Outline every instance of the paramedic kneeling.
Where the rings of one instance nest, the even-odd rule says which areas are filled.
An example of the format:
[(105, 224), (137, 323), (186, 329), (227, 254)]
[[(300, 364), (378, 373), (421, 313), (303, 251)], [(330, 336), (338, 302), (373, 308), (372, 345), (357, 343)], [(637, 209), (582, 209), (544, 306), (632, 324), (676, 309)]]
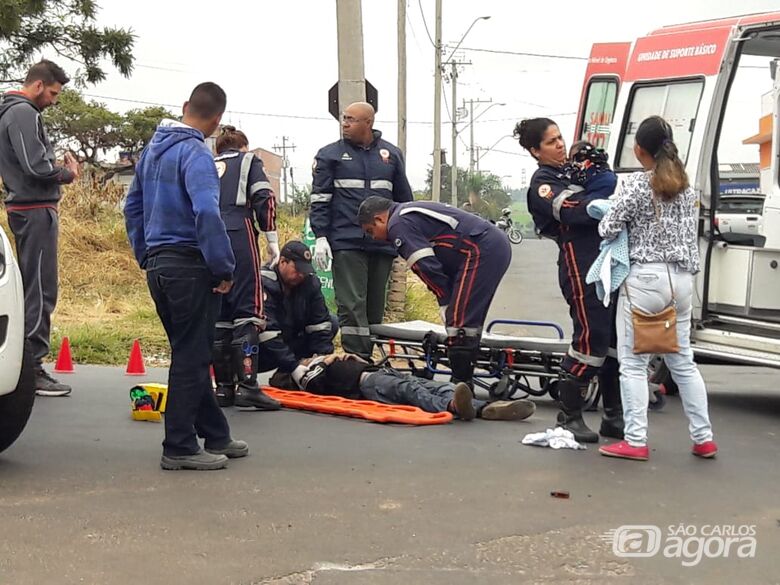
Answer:
[(364, 231), (375, 239), (391, 241), (410, 267), (436, 296), (447, 331), (448, 352), (452, 373), (452, 380), (473, 386), (473, 373), (478, 353), (482, 329), (492, 300), (511, 259), (511, 248), (507, 236), (493, 224), (468, 212), (443, 204), (431, 202), (411, 202), (398, 204), (382, 197), (369, 197), (360, 206), (358, 220)]

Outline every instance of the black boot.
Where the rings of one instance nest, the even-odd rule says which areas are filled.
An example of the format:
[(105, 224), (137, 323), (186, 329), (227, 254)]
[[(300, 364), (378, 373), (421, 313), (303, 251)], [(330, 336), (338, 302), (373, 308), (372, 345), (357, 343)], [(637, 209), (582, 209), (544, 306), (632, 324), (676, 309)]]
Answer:
[(473, 375), (478, 355), (479, 349), (478, 345), (479, 341), (478, 338), (459, 336), (448, 339), (448, 356), (451, 372), (451, 382), (455, 384), (462, 382), (466, 384), (473, 390)]
[(587, 426), (582, 416), (583, 395), (587, 388), (587, 383), (572, 377), (566, 377), (559, 382), (559, 390), (562, 409), (558, 414), (556, 426), (561, 427), (572, 432), (576, 441), (587, 443), (597, 443), (599, 439), (598, 435)]
[(234, 404), (238, 407), (253, 407), (260, 410), (272, 411), (281, 409), (281, 404), (260, 390), (257, 380), (259, 358), (258, 354), (259, 342), (256, 335), (251, 336), (243, 336), (238, 339), (234, 338), (232, 346), (233, 366), (238, 375), (239, 382), (236, 390)]
[(220, 406), (225, 407), (232, 406), (234, 402), (235, 382), (233, 368), (231, 358), (231, 339), (232, 333), (230, 329), (217, 328), (214, 343), (212, 347), (212, 362), (216, 385), (215, 395)]
[(608, 356), (598, 375), (599, 383), (599, 389), (601, 394), (603, 406), (603, 414), (599, 434), (603, 436), (622, 440), (624, 436), (624, 425), (619, 378), (619, 367), (616, 359)]

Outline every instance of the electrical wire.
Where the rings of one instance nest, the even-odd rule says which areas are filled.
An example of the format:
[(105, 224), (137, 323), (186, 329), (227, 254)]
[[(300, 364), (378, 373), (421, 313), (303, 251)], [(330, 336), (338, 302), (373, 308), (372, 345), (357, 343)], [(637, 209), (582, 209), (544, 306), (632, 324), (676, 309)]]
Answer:
[(433, 47), (436, 48), (436, 45), (431, 36), (427, 23), (423, 9), (421, 0), (418, 0), (418, 4), (423, 23), (424, 25), (425, 31), (430, 42)]
[(510, 55), (541, 58), (547, 58), (582, 61), (588, 61), (589, 57), (583, 57), (563, 55), (548, 54), (525, 52), (510, 51), (506, 50), (463, 47), (461, 45), (460, 49), (468, 51)]

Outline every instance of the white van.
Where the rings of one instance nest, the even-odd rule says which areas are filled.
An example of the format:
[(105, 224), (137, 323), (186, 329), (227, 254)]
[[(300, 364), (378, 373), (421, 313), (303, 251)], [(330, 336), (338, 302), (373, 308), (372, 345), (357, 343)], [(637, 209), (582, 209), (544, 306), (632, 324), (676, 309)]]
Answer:
[[(582, 91), (575, 139), (586, 139), (607, 150), (618, 176), (641, 169), (633, 153), (634, 135), (640, 122), (650, 115), (661, 115), (674, 127), (674, 139), (700, 202), (699, 242), (703, 269), (697, 276), (694, 303), (692, 346), (698, 361), (780, 367), (780, 183), (778, 179), (780, 148), (780, 71), (780, 12), (751, 15), (664, 27), (630, 43), (594, 44)], [(718, 228), (722, 163), (759, 163), (762, 213), (753, 238), (731, 238)]]
[(32, 356), (25, 344), (24, 325), (24, 296), (21, 276), (9, 241), (4, 231), (0, 227), (0, 452), (10, 446), (19, 436), (27, 423), (35, 399), (35, 382)]

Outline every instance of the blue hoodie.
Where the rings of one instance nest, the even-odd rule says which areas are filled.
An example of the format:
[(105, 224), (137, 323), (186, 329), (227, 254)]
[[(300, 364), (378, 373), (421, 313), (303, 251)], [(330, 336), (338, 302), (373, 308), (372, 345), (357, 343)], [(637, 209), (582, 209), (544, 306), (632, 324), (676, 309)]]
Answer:
[(217, 280), (231, 280), (235, 266), (235, 260), (219, 207), (220, 183), (212, 156), (205, 144), (203, 134), (192, 127), (170, 120), (164, 120), (157, 129), (149, 145), (144, 151), (136, 167), (135, 177), (127, 195), (124, 211), (126, 227), (130, 242), (139, 265), (143, 268), (149, 253), (160, 247), (190, 247), (201, 252), (209, 269)]

